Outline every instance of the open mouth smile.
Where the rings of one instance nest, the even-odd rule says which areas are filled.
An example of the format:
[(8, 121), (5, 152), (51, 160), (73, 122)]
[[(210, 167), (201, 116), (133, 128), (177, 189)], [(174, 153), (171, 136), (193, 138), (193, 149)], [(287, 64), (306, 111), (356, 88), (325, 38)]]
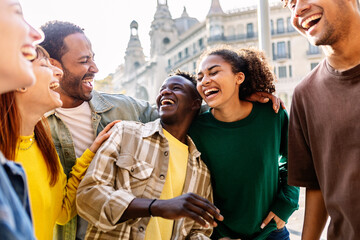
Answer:
[(208, 89), (204, 91), (204, 95), (207, 97), (211, 95), (215, 94), (219, 92), (219, 89), (215, 88), (212, 88)]
[(310, 29), (312, 27), (317, 24), (320, 20), (322, 16), (322, 14), (316, 14), (314, 15), (313, 15), (305, 19), (301, 24), (302, 28), (304, 28), (306, 30)]
[(171, 105), (175, 103), (173, 100), (169, 99), (163, 99), (163, 101), (162, 99), (160, 103), (161, 105), (162, 106), (167, 105)]
[(59, 87), (59, 83), (57, 82), (52, 82), (49, 86), (49, 88), (53, 91), (57, 88)]
[(35, 48), (32, 46), (23, 46), (21, 49), (21, 51), (23, 55), (27, 60), (31, 61), (35, 59), (37, 55)]

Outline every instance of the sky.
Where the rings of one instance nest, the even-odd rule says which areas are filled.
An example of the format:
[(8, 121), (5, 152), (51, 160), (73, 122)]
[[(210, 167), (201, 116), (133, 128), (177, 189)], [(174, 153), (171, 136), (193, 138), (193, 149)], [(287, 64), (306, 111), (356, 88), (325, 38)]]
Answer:
[[(130, 36), (130, 23), (134, 20), (138, 22), (139, 26), (138, 32), (145, 56), (150, 56), (150, 40), (149, 33), (151, 24), (156, 10), (157, 0), (20, 0), (26, 20), (36, 28), (38, 28), (48, 21), (55, 20), (68, 21), (76, 24), (85, 29), (85, 33), (92, 43), (92, 47), (95, 54), (95, 61), (99, 69), (95, 79), (103, 79), (109, 74), (114, 72), (119, 65), (124, 62), (124, 55)], [(173, 18), (179, 18), (181, 15), (185, 6), (189, 16), (197, 18), (200, 22), (205, 20), (207, 14), (210, 8), (211, 0), (168, 0), (168, 4), (170, 12)], [(225, 12), (235, 9), (256, 5), (256, 0), (220, 0), (220, 4)]]

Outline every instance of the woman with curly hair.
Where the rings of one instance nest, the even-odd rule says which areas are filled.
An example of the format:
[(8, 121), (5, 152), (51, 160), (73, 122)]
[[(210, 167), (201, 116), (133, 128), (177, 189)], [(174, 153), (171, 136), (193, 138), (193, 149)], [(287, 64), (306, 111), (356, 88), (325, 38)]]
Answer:
[(265, 104), (246, 101), (245, 99), (255, 92), (261, 91), (271, 93), (275, 91), (274, 82), (275, 78), (269, 65), (263, 53), (255, 49), (246, 49), (234, 50), (226, 46), (207, 51), (200, 57), (197, 76), (197, 89), (204, 100), (210, 107), (209, 111), (202, 114), (195, 120), (190, 129), (190, 135), (194, 141), (210, 171), (214, 190), (214, 202), (224, 217), (224, 222), (218, 222), (211, 239), (238, 239), (289, 239), (289, 234), (284, 224), (298, 207), (299, 188), (287, 186), (287, 151), (288, 117), (286, 111), (282, 109), (276, 114), (273, 110), (270, 103)]

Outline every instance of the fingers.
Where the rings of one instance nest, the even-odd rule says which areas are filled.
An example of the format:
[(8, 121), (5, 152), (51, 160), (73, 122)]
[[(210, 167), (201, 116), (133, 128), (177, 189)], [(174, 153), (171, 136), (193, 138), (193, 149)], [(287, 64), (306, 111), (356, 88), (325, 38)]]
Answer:
[(275, 217), (275, 214), (274, 213), (270, 211), (270, 212), (266, 218), (263, 222), (260, 227), (262, 229), (266, 226), (267, 226), (270, 221)]
[(285, 104), (279, 97), (280, 103), (280, 104), (283, 110), (284, 109), (285, 111), (286, 107)]
[(102, 135), (108, 132), (116, 123), (121, 122), (121, 120), (116, 120), (110, 123), (100, 132), (98, 136)]
[(196, 203), (197, 204), (198, 204), (197, 206), (203, 209), (209, 213), (210, 213), (212, 217), (220, 221), (223, 221), (224, 217), (220, 214), (220, 210), (209, 201), (206, 199), (198, 195), (194, 194), (193, 194), (194, 196), (193, 197), (198, 200)]
[(277, 225), (277, 229), (281, 229), (281, 228), (285, 227), (285, 223), (286, 225), (285, 221), (284, 221), (278, 217), (278, 216), (274, 214), (275, 215), (274, 217), (274, 221), (275, 221)]

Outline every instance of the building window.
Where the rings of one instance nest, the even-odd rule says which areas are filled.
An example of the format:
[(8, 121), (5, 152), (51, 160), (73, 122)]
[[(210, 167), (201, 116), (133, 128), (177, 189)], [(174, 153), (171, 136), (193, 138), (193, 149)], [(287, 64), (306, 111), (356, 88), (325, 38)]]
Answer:
[(288, 44), (287, 48), (288, 46), (288, 58), (291, 59), (291, 43), (289, 40), (287, 44)]
[(270, 20), (271, 34), (272, 36), (275, 32), (274, 28), (274, 24), (273, 20)]
[(284, 33), (284, 21), (281, 17), (280, 19), (277, 19), (277, 33)]
[(273, 60), (276, 60), (276, 54), (275, 43), (272, 43), (272, 50)]
[(309, 50), (307, 52), (308, 55), (313, 55), (320, 54), (320, 48), (317, 46), (315, 46), (309, 43)]
[(279, 74), (279, 78), (286, 78), (287, 76), (287, 70), (286, 66), (280, 66), (278, 69), (279, 73), (277, 74)]
[(288, 17), (287, 20), (287, 31), (290, 32), (294, 32), (295, 30), (295, 29), (291, 23), (291, 17)]
[(203, 39), (202, 38), (198, 40), (198, 43), (201, 50), (204, 46), (203, 45)]
[(168, 59), (168, 67), (172, 66), (171, 65), (171, 59)]
[(285, 58), (287, 57), (286, 50), (285, 42), (281, 41), (283, 42), (278, 42), (277, 45), (277, 58)]
[(193, 62), (193, 68), (195, 74), (196, 72), (196, 62)]
[(253, 24), (254, 23), (248, 23), (247, 26), (247, 37), (250, 38), (254, 37)]
[(318, 64), (319, 63), (311, 63), (311, 70), (313, 70)]
[(289, 65), (289, 76), (291, 79), (292, 75), (292, 67), (293, 66)]
[(182, 52), (179, 52), (178, 55), (178, 59), (181, 60), (182, 58)]
[(188, 57), (189, 55), (189, 53), (188, 48), (185, 48), (185, 57)]

